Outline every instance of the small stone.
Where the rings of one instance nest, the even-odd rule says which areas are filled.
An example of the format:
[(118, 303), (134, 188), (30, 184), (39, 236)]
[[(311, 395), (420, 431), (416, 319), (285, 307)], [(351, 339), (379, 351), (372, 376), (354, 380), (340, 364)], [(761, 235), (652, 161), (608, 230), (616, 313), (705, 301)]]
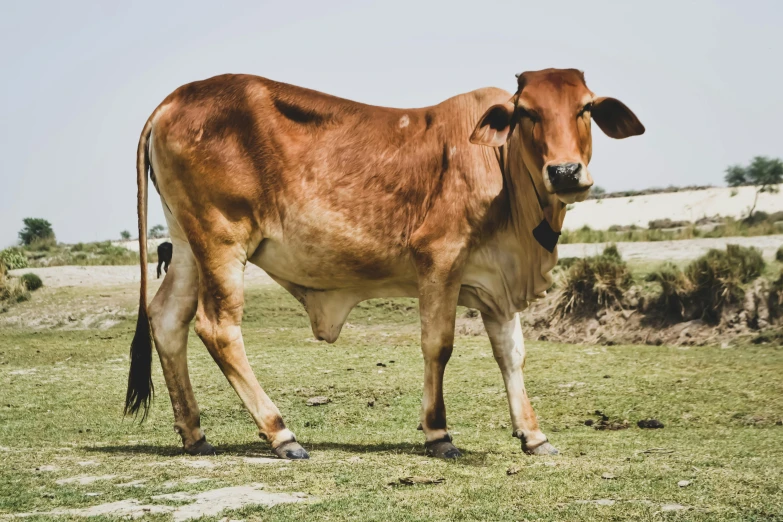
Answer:
[(676, 511), (685, 510), (690, 509), (686, 506), (685, 506), (678, 504), (665, 504), (661, 506), (661, 511), (665, 512)]
[(376, 366), (381, 367), (386, 367), (386, 364), (382, 362), (380, 362), (376, 364)]
[(616, 478), (616, 476), (615, 475), (611, 473), (606, 472), (602, 474), (601, 478), (607, 480), (612, 480)]
[(508, 468), (506, 472), (508, 476), (518, 474), (521, 470), (522, 468), (517, 466), (513, 466), (509, 468)]
[(587, 426), (591, 426), (595, 423), (594, 422), (592, 419), (588, 419), (584, 421), (584, 425)]
[(316, 406), (323, 405), (327, 404), (331, 402), (331, 399), (327, 397), (323, 396), (318, 396), (308, 399), (306, 403), (307, 405), (308, 406)]
[(682, 480), (677, 483), (678, 487), (683, 488), (689, 486), (691, 483), (691, 481), (687, 480)]
[(611, 376), (607, 374), (607, 375), (602, 376), (604, 377), (602, 378), (607, 379), (611, 378)]

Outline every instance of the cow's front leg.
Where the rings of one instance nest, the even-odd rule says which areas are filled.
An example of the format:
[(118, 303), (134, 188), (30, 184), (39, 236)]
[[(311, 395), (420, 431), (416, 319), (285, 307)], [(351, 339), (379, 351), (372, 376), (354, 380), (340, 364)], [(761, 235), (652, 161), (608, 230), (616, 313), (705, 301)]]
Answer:
[(537, 419), (526, 392), (523, 377), (523, 370), (525, 359), (525, 350), (524, 341), (518, 314), (510, 321), (499, 320), (486, 314), (481, 315), (492, 346), (494, 356), (501, 370), (506, 387), (513, 430), (513, 436), (522, 440), (522, 448), (527, 454), (541, 455), (558, 454), (557, 450), (549, 443), (547, 438), (539, 428)]
[(426, 436), (425, 448), (428, 455), (440, 458), (451, 459), (460, 457), (461, 453), (452, 443), (452, 439), (447, 430), (446, 414), (443, 396), (443, 380), (445, 368), (453, 350), (456, 308), (459, 286), (458, 282), (449, 282), (447, 277), (441, 278), (432, 275), (420, 278), (419, 299), (422, 330), (421, 337), (425, 369), (422, 407), (420, 417), (420, 425)]

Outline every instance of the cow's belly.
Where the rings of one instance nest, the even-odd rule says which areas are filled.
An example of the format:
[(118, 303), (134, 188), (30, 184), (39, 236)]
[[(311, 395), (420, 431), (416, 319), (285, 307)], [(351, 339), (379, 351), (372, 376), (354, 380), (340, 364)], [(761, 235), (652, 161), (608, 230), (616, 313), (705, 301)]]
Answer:
[(407, 260), (372, 256), (372, 263), (361, 262), (356, 251), (337, 250), (298, 243), (282, 242), (267, 238), (249, 260), (265, 271), (303, 304), (308, 314), (314, 335), (318, 339), (335, 342), (352, 308), (361, 301), (377, 297), (413, 297), (417, 295), (415, 276)]
[(372, 252), (360, 247), (346, 248), (345, 244), (339, 249), (334, 248), (335, 243), (325, 242), (312, 243), (302, 242), (282, 242), (275, 239), (265, 239), (249, 260), (277, 279), (283, 280), (305, 288), (317, 290), (333, 290), (367, 288), (379, 288), (398, 285), (415, 284), (416, 279), (414, 270), (410, 260), (405, 257), (380, 250)]

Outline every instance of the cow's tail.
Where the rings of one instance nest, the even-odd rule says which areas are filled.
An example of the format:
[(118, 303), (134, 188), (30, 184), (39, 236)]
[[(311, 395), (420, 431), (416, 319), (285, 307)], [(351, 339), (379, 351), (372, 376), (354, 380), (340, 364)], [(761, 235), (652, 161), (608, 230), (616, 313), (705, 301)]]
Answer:
[(152, 117), (146, 122), (139, 141), (137, 153), (137, 185), (138, 189), (137, 202), (139, 242), (139, 252), (141, 275), (139, 310), (135, 334), (131, 344), (130, 353), (130, 366), (124, 412), (125, 416), (129, 414), (137, 415), (142, 409), (142, 423), (146, 418), (154, 391), (151, 374), (153, 341), (147, 308), (147, 230), (148, 171), (150, 164), (148, 146), (152, 128)]

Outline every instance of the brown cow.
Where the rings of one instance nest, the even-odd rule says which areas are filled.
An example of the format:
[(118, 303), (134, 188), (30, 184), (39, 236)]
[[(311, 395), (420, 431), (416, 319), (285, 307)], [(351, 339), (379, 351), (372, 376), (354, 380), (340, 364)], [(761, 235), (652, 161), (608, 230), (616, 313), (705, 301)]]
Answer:
[(557, 453), (540, 429), (523, 384), (524, 346), (518, 312), (546, 293), (557, 258), (556, 244), (567, 204), (585, 199), (593, 182), (587, 168), (592, 153), (591, 118), (613, 139), (642, 134), (645, 128), (626, 106), (614, 98), (598, 98), (587, 88), (580, 70), (547, 70), (520, 74), (515, 95), (496, 88), (480, 89), (423, 109), (395, 109), (369, 106), (258, 77), (243, 75), (224, 75), (180, 87), (164, 100), (145, 124), (138, 147), (138, 206), (141, 259), (146, 260), (147, 169), (159, 192), (175, 249), (171, 268), (148, 309), (144, 262), (137, 330), (132, 345), (126, 413), (147, 412), (152, 391), (151, 368), (152, 332), (174, 409), (175, 425), (188, 454), (210, 454), (215, 450), (206, 442), (188, 372), (186, 351), (189, 322), (196, 316), (195, 330), (255, 420), (260, 433), (280, 458), (308, 458), (256, 379), (246, 357), (240, 325), (243, 311), (243, 272), (248, 261), (262, 268), (306, 307), (315, 337), (334, 343), (352, 307), (368, 298), (406, 296), (419, 298), (424, 362), (424, 391), (420, 418), (427, 454), (444, 458), (460, 456), (448, 433), (442, 387), (445, 367), (452, 353), (457, 304), (479, 309), (506, 385), (514, 434), (528, 454)]

